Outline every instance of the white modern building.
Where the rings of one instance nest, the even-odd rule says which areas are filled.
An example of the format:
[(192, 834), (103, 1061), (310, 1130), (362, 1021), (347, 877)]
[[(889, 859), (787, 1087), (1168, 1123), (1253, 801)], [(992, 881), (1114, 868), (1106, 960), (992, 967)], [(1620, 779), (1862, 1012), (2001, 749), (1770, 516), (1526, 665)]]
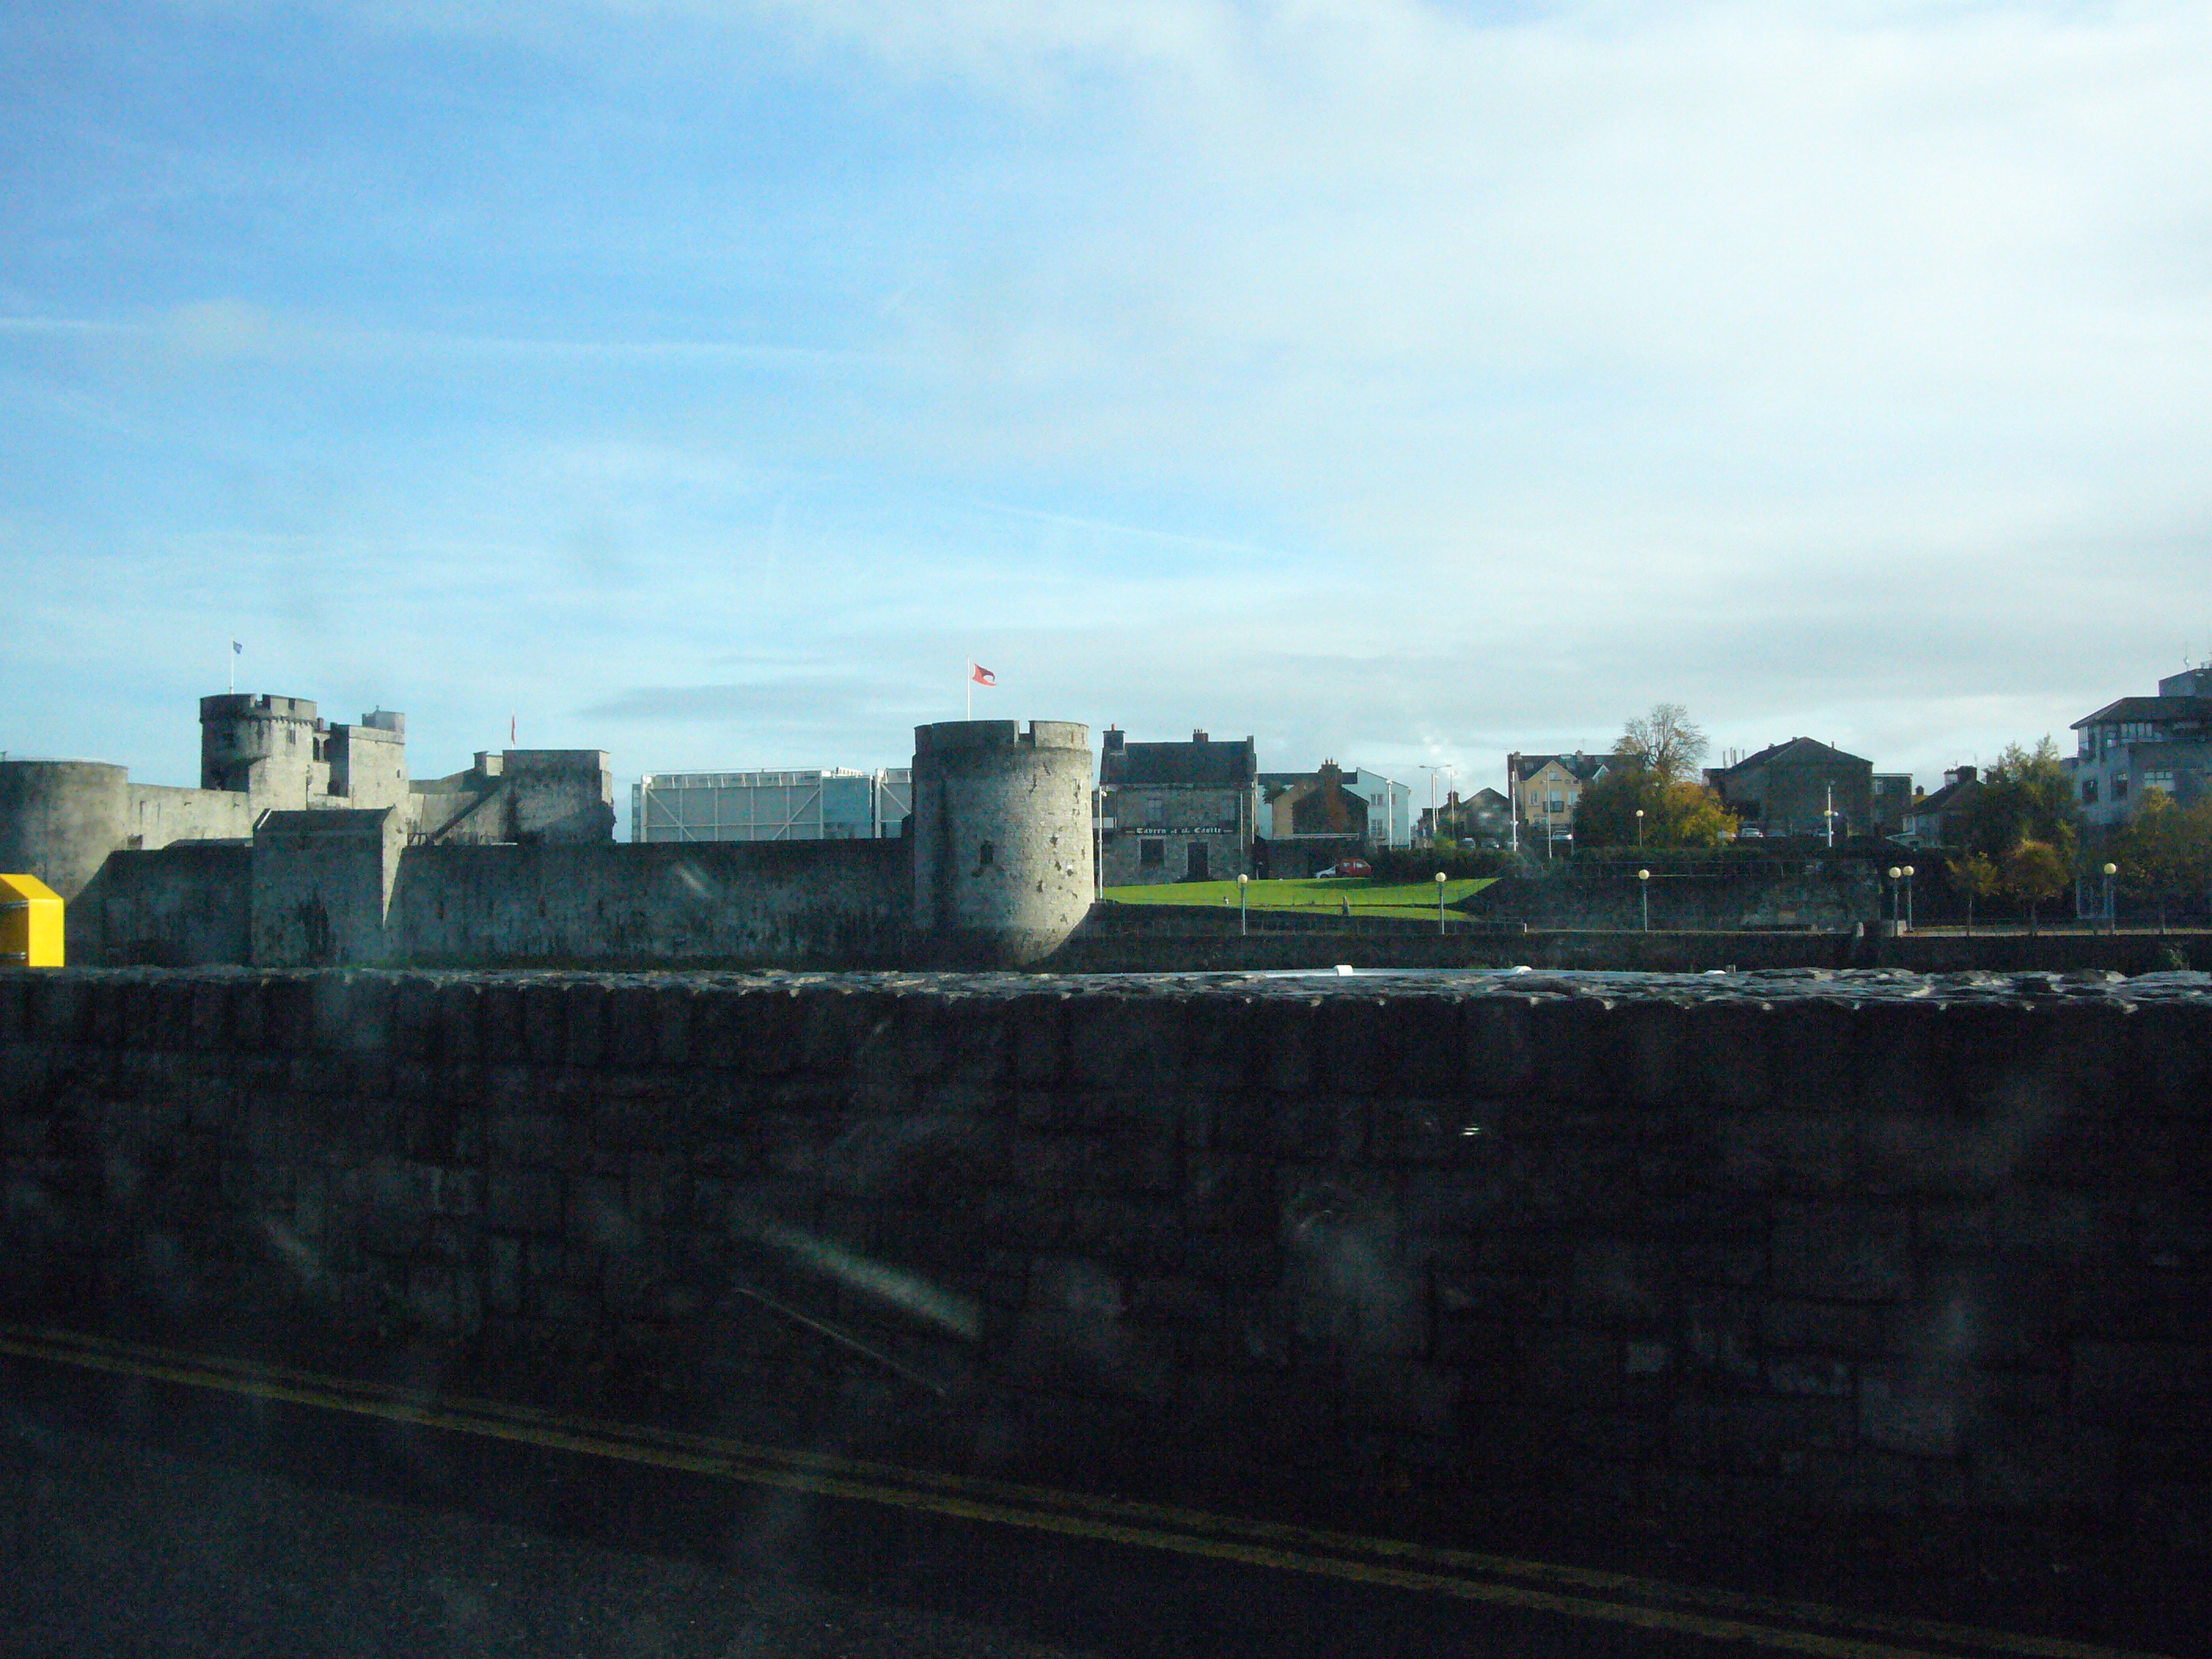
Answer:
[(1347, 773), (1343, 787), (1369, 803), (1369, 828), (1371, 844), (1380, 847), (1405, 848), (1411, 846), (1417, 817), (1413, 808), (1413, 790), (1408, 783), (1389, 778), (1370, 769), (1361, 768)]
[(897, 836), (912, 805), (912, 775), (909, 768), (864, 771), (844, 769), (646, 775), (633, 788), (632, 840), (641, 842), (864, 839)]

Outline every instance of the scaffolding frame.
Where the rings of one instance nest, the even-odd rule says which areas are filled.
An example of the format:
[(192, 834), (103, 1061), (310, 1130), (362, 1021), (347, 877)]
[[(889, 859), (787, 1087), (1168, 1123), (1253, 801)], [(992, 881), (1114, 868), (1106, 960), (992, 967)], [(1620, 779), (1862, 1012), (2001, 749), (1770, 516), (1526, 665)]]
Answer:
[[(898, 821), (911, 809), (911, 774), (906, 768), (866, 771), (841, 768), (803, 770), (647, 775), (633, 788), (633, 841), (665, 842), (748, 842), (884, 837), (896, 833)], [(827, 809), (831, 786), (846, 782), (865, 784), (869, 797), (866, 820), (831, 815)]]

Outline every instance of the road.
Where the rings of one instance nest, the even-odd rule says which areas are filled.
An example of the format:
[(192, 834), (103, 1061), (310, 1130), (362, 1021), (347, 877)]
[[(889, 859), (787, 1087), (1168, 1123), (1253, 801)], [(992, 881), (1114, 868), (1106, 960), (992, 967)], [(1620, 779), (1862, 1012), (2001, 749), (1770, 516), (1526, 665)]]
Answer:
[(1231, 1519), (760, 1449), (110, 1343), (72, 1346), (34, 1339), (0, 1359), (0, 1650), (9, 1655), (668, 1656), (949, 1659), (1182, 1659), (1182, 1656), (1679, 1656), (1767, 1651), (1846, 1659), (2000, 1654), (2010, 1659), (2106, 1659), (2117, 1650), (1778, 1601), (1733, 1591), (1241, 1523)]

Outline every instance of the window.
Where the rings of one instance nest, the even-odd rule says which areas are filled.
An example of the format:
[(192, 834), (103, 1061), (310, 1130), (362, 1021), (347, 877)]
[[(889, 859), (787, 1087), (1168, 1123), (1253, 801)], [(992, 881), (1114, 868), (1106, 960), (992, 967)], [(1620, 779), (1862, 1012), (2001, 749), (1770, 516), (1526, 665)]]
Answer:
[(2128, 775), (2124, 773), (2118, 773), (2112, 778), (2112, 798), (2115, 802), (2127, 799), (2128, 794)]
[(2164, 770), (2148, 770), (2142, 775), (2142, 783), (2144, 789), (2155, 788), (2162, 790), (2170, 795), (2173, 793), (2175, 775), (2171, 769)]
[(1146, 838), (1139, 841), (1139, 866), (1164, 866), (1165, 843), (1162, 839)]
[(1204, 880), (1209, 878), (1209, 848), (1204, 842), (1194, 842), (1188, 845), (1186, 851), (1186, 877), (1192, 880)]
[(2100, 799), (2099, 781), (2094, 776), (2083, 780), (2081, 787), (2081, 800), (2086, 805), (2095, 805)]

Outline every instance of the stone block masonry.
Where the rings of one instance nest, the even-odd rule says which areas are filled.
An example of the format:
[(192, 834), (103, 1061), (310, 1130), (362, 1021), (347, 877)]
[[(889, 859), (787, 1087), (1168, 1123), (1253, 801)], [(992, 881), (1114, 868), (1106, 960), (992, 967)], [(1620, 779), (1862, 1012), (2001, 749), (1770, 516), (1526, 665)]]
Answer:
[(0, 1090), (5, 1128), (0, 1286), (16, 1316), (94, 1319), (135, 1304), (185, 1316), (310, 1321), (337, 1334), (424, 1331), (482, 1352), (649, 1360), (769, 1408), (834, 1374), (890, 1422), (930, 1405), (954, 1461), (1101, 1468), (1165, 1457), (1187, 1471), (1337, 1481), (1356, 1472), (1580, 1510), (1751, 1524), (1785, 1513), (1943, 1512), (2120, 1525), (2185, 1546), (2212, 1542), (2212, 985), (2203, 975), (1923, 978), (1896, 972), (1696, 975), (1153, 976), (456, 974), (220, 970), (0, 972)]

